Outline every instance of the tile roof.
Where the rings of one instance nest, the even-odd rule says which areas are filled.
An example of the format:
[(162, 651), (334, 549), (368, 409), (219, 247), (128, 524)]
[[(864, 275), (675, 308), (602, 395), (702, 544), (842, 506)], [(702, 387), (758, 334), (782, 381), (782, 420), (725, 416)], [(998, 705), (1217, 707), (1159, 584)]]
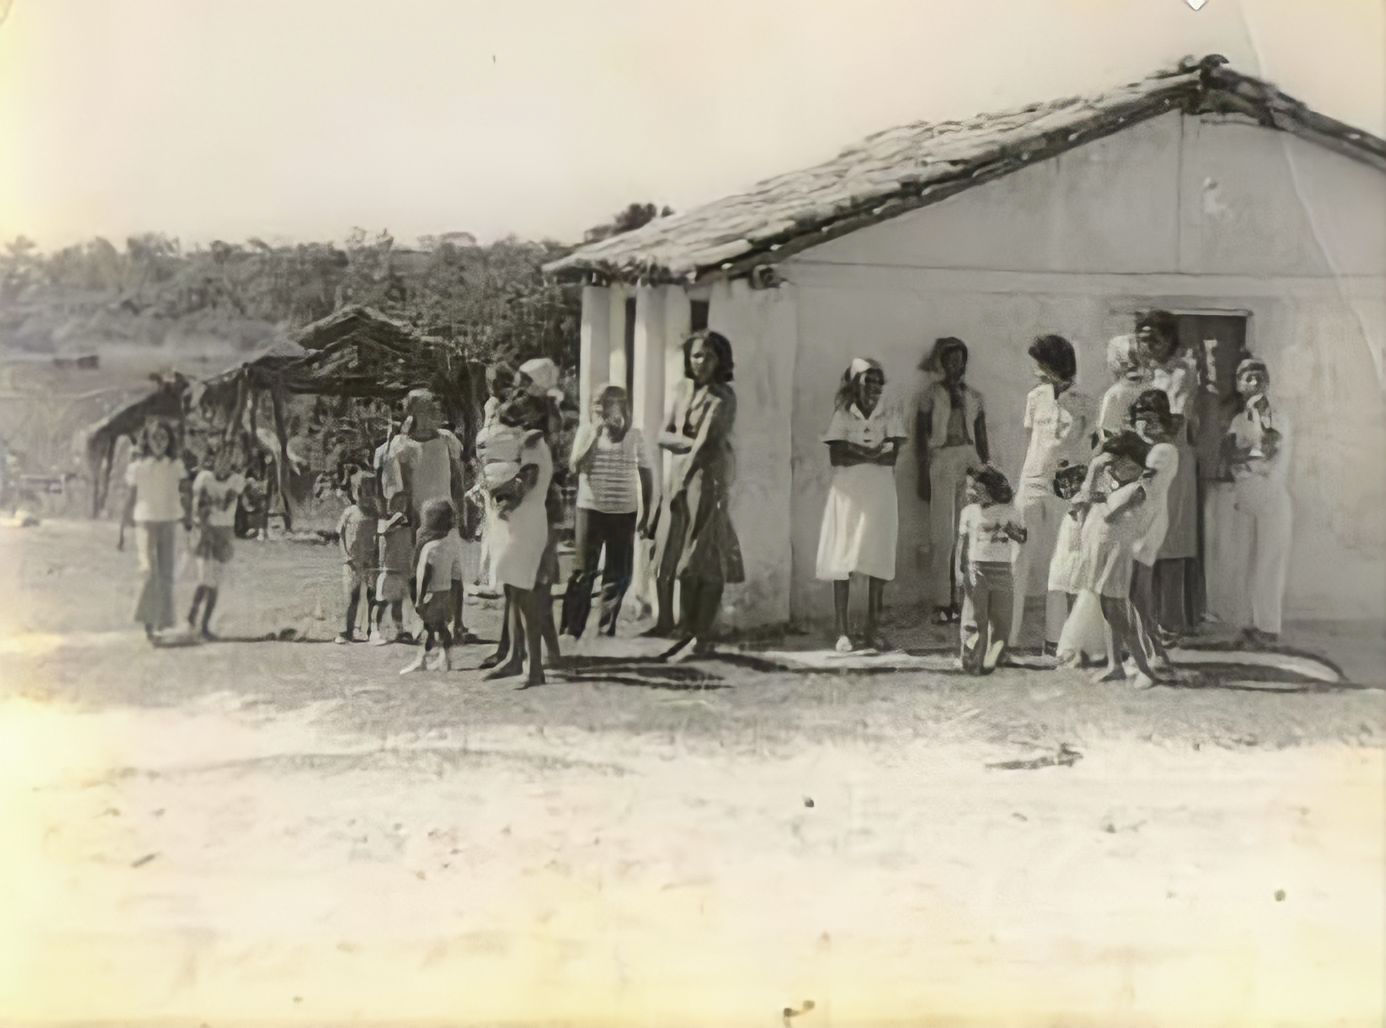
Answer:
[(820, 165), (762, 181), (747, 191), (653, 221), (639, 229), (584, 246), (546, 267), (550, 273), (646, 282), (693, 281), (742, 273), (875, 223), (936, 202), (958, 192), (1177, 108), (1198, 115), (1237, 114), (1270, 128), (1290, 132), (1386, 170), (1386, 141), (1317, 113), (1263, 81), (1233, 71), (1222, 56), (1210, 55), (1094, 96), (1070, 97), (957, 121), (915, 123), (876, 133)]

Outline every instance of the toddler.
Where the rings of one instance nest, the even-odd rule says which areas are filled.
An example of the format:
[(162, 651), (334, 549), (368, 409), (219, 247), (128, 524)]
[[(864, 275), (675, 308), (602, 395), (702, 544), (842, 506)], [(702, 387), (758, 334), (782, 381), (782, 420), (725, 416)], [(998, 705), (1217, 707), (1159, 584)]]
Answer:
[(209, 641), (215, 638), (209, 626), (233, 551), (234, 529), (238, 499), (246, 487), (239, 451), (235, 446), (227, 446), (214, 455), (211, 468), (199, 471), (192, 485), (192, 507), (195, 519), (194, 555), (197, 562), (198, 581), (188, 618), (189, 627), (197, 632), (199, 613), (201, 608), (200, 637)]
[(958, 576), (970, 601), (976, 624), (976, 634), (963, 656), (964, 668), (974, 674), (990, 673), (998, 665), (1006, 645), (1014, 593), (1012, 573), (1013, 549), (1026, 542), (1027, 532), (1013, 503), (1013, 492), (1005, 476), (994, 467), (982, 466), (971, 473), (967, 489), (967, 505), (960, 514), (958, 540)]
[(343, 556), (343, 577), (347, 603), (344, 630), (337, 638), (338, 644), (356, 641), (355, 631), (361, 593), (365, 591), (368, 631), (375, 607), (378, 543), (377, 538), (381, 508), (381, 500), (378, 480), (372, 473), (357, 470), (346, 482), (347, 495), (350, 502), (338, 524), (339, 545)]
[(449, 648), (453, 639), (449, 628), (455, 592), (461, 588), (464, 574), (460, 539), (457, 534), (454, 508), (449, 501), (437, 499), (426, 502), (421, 513), (422, 527), (418, 537), (418, 548), (415, 562), (417, 610), (423, 623), (425, 635), (421, 651), (411, 663), (401, 670), (401, 675), (424, 669), (436, 643), (441, 650), (434, 669), (450, 670)]

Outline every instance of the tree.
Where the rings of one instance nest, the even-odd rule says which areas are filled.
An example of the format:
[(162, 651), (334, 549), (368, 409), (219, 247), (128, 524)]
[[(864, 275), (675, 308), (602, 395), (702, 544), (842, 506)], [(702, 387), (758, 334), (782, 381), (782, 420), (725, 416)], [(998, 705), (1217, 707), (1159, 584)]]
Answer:
[(584, 235), (585, 242), (595, 242), (638, 229), (659, 217), (666, 217), (674, 213), (671, 207), (658, 208), (652, 203), (631, 203), (623, 210), (616, 213), (609, 222), (590, 229)]

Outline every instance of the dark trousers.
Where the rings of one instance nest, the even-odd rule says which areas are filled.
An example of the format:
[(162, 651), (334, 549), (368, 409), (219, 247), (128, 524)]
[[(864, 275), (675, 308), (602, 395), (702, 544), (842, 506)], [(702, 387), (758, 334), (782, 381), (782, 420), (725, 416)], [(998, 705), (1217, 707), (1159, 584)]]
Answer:
[(593, 592), (600, 560), (605, 550), (599, 631), (614, 636), (622, 602), (632, 579), (637, 514), (611, 514), (580, 508), (576, 512), (574, 570), (568, 584), (561, 612), (561, 631), (579, 638), (585, 629), (590, 612)]

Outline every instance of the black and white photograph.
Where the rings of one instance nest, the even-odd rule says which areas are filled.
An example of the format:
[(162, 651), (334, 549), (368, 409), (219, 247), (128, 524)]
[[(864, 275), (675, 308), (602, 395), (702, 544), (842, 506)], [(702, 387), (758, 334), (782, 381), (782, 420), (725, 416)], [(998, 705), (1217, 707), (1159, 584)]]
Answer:
[(1380, 0), (707, 0), (703, 4), (469, 0), (0, 0), (0, 1027), (649, 1028), (1376, 1026), (1386, 1024), (1386, 4)]

